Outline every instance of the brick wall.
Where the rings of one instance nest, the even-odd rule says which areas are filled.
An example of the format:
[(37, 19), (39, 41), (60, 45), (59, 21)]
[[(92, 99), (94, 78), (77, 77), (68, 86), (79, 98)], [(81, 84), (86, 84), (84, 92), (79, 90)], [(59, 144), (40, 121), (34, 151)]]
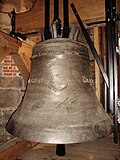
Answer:
[(20, 72), (19, 72), (18, 68), (15, 63), (11, 56), (6, 56), (6, 58), (1, 62), (2, 68), (2, 77), (13, 77), (20, 76)]
[(21, 75), (19, 70), (11, 56), (6, 56), (0, 64), (0, 143), (2, 140), (2, 142), (6, 141), (12, 137), (7, 131), (6, 132), (5, 126), (10, 116), (15, 110), (19, 105), (21, 101), (24, 94), (25, 89), (23, 77)]

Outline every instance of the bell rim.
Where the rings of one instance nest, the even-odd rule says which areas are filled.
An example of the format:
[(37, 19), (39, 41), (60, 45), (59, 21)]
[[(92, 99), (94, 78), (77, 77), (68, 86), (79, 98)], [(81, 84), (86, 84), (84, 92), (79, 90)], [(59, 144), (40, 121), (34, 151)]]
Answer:
[[(92, 125), (88, 127), (88, 131), (86, 130), (86, 126), (85, 129), (86, 133), (84, 135), (86, 135), (81, 138), (80, 135), (83, 135), (79, 132), (81, 131), (80, 127), (78, 131), (77, 129), (66, 130), (66, 133), (64, 129), (60, 131), (59, 129), (58, 132), (54, 131), (50, 131), (44, 132), (46, 131), (41, 129), (41, 133), (44, 135), (42, 136), (38, 134), (37, 137), (33, 132), (33, 131), (37, 129), (29, 126), (28, 128), (26, 127), (27, 125), (22, 124), (23, 131), (22, 129), (20, 130), (18, 126), (20, 124), (15, 124), (15, 122), (12, 118), (8, 124), (6, 126), (6, 130), (11, 134), (22, 139), (31, 141), (36, 142), (52, 144), (67, 144), (80, 143), (91, 142), (96, 140), (107, 136), (113, 133), (113, 125), (109, 118), (105, 119), (104, 121), (105, 122), (101, 121), (104, 125), (106, 122), (107, 126), (109, 122), (109, 127), (106, 127), (105, 125), (101, 128), (101, 127), (100, 124), (96, 123), (98, 124), (96, 125), (99, 129), (99, 126), (101, 129), (100, 130), (99, 132), (103, 132), (104, 131), (101, 136), (97, 131), (95, 134), (95, 128), (94, 130)], [(72, 139), (71, 141), (71, 137), (75, 137), (75, 139)], [(29, 133), (33, 133), (30, 136)], [(36, 132), (39, 133), (40, 130)], [(90, 133), (89, 130), (90, 130), (92, 131)], [(71, 133), (72, 133), (73, 131), (73, 134), (68, 134)], [(89, 132), (89, 136), (88, 138), (88, 133)], [(25, 133), (28, 133), (26, 136)], [(90, 127), (92, 128), (89, 129)], [(62, 132), (63, 130), (63, 134)], [(31, 131), (32, 129), (32, 132)], [(82, 131), (83, 133), (83, 130)]]

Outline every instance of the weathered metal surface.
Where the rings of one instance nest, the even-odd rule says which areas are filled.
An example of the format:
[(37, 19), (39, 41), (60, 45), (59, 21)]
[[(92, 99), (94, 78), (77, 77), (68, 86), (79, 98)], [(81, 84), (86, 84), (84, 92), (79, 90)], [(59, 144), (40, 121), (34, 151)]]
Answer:
[(31, 71), (26, 92), (25, 96), (19, 107), (16, 111), (12, 116), (6, 127), (8, 131), (12, 134), (21, 138), (39, 142), (52, 143), (57, 144), (78, 143), (95, 140), (102, 137), (106, 136), (111, 133), (112, 123), (110, 118), (98, 102), (97, 98), (92, 86), (92, 80), (90, 75), (89, 64), (88, 50), (86, 46), (81, 43), (68, 39), (60, 38), (53, 39), (37, 44), (33, 49), (32, 62)]

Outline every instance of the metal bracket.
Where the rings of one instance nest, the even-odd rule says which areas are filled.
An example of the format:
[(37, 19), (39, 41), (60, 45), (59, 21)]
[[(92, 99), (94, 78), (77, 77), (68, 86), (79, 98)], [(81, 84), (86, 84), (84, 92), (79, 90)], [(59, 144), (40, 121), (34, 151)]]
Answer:
[(120, 107), (120, 98), (119, 96), (117, 103), (118, 107)]
[(116, 47), (116, 51), (120, 56), (120, 37), (118, 37), (118, 46)]
[(119, 125), (120, 123), (120, 96), (117, 101), (118, 111), (118, 121), (117, 119)]
[(11, 19), (12, 31), (10, 33), (11, 36), (15, 38), (21, 38), (22, 40), (26, 40), (27, 38), (27, 37), (19, 32), (15, 32), (15, 28), (16, 18), (16, 13), (14, 8), (13, 11), (11, 13)]

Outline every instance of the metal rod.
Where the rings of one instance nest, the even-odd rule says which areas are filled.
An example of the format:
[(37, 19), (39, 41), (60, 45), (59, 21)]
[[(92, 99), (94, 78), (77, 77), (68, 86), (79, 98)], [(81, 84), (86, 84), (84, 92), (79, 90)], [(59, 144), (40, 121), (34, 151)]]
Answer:
[(109, 84), (108, 77), (105, 70), (99, 57), (92, 41), (87, 31), (84, 26), (78, 13), (73, 3), (72, 2), (71, 7), (73, 11), (80, 26), (84, 35), (89, 46), (91, 50), (91, 52), (92, 52), (95, 59), (101, 72), (104, 79), (108, 87), (109, 87)]
[(54, 22), (57, 18), (58, 20), (59, 14), (59, 1), (58, 0), (54, 0)]
[(12, 17), (11, 18), (12, 32), (15, 32), (15, 28), (16, 18), (16, 13), (14, 7), (13, 10), (11, 13)]
[(115, 105), (114, 108), (114, 113), (117, 113), (117, 108), (118, 108), (115, 104), (117, 104), (118, 96), (118, 91), (117, 84), (118, 86), (117, 81), (117, 61), (116, 46), (116, 33), (115, 29), (116, 23), (116, 0), (112, 0), (112, 36), (113, 50), (112, 49), (113, 53), (113, 76), (114, 80), (113, 78), (114, 88), (114, 102), (116, 98), (116, 103), (113, 104)]
[(106, 16), (106, 36), (107, 52), (107, 67), (108, 65), (107, 69), (109, 81), (108, 96), (108, 109), (107, 109), (109, 113), (111, 110), (112, 114), (114, 112), (113, 105), (113, 60), (112, 45), (112, 32), (111, 17), (111, 3), (110, 1), (112, 0), (105, 0), (105, 4)]
[(74, 37), (74, 40), (78, 41), (79, 35), (80, 33), (80, 29), (77, 27)]
[(96, 21), (94, 22), (86, 23), (87, 26), (89, 26), (97, 24), (102, 24), (107, 22), (105, 21)]
[(49, 29), (49, 23), (50, 9), (50, 0), (45, 0), (45, 29)]
[(57, 21), (53, 21), (52, 26), (52, 32), (53, 36), (51, 37), (56, 38), (58, 37), (57, 26)]
[(54, 15), (53, 24), (54, 22), (58, 25), (56, 25), (57, 29), (57, 34), (60, 35), (61, 35), (61, 20), (59, 18), (59, 0), (54, 0)]
[(116, 32), (115, 28), (116, 24), (116, 0), (112, 0), (112, 36), (113, 48), (112, 52), (113, 50), (113, 84), (114, 88), (113, 90), (113, 94), (114, 102), (113, 100), (114, 106), (114, 114), (115, 112), (114, 120), (115, 124), (114, 137), (114, 142), (117, 143), (118, 143), (118, 107), (117, 103), (118, 99), (118, 80), (117, 73), (118, 75), (117, 70), (117, 60), (116, 45)]
[(11, 36), (15, 38), (20, 38), (24, 40), (26, 40), (27, 36), (26, 38), (26, 35), (22, 34), (19, 32), (15, 32), (16, 28), (15, 30), (16, 22), (16, 13), (14, 7), (13, 10), (11, 13), (12, 17), (11, 15), (11, 19), (12, 31), (10, 33)]
[[(108, 98), (107, 93), (108, 95), (107, 91), (108, 89), (106, 83), (104, 83), (104, 104), (105, 108), (104, 108), (107, 113), (108, 107), (107, 106)], [(107, 69), (106, 56), (105, 54), (104, 59), (104, 65), (105, 71)]]
[(52, 37), (52, 35), (49, 28), (49, 24), (50, 10), (50, 0), (45, 0), (45, 23), (44, 36), (45, 40), (53, 38)]
[(66, 153), (65, 148), (65, 144), (57, 144), (56, 149), (56, 155), (61, 156), (65, 156)]
[(74, 39), (75, 31), (76, 33), (77, 27), (74, 25), (73, 24), (70, 30), (69, 37), (70, 39)]
[(68, 0), (63, 0), (63, 8), (64, 14), (63, 12), (64, 18), (64, 22), (63, 33), (63, 37), (68, 38), (69, 34), (69, 13)]
[(114, 117), (114, 142), (117, 143), (118, 143), (118, 109), (117, 102), (118, 98), (117, 77), (117, 63), (116, 46), (116, 35), (115, 31), (116, 13), (116, 0), (107, 0), (105, 1), (106, 15), (106, 29), (107, 45), (107, 49), (108, 55), (107, 53), (108, 59), (108, 74), (109, 80), (108, 97), (108, 109), (113, 113)]

